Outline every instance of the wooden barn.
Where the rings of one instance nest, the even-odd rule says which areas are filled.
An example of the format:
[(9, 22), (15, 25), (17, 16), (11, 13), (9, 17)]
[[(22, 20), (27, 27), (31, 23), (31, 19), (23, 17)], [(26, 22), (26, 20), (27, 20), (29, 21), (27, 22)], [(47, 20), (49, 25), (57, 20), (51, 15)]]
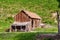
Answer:
[(37, 26), (38, 28), (41, 21), (41, 18), (35, 13), (29, 11), (23, 10), (20, 12), (15, 16), (14, 15), (14, 20), (15, 20), (13, 24), (12, 24), (10, 29), (12, 30), (10, 31), (30, 31), (36, 28)]

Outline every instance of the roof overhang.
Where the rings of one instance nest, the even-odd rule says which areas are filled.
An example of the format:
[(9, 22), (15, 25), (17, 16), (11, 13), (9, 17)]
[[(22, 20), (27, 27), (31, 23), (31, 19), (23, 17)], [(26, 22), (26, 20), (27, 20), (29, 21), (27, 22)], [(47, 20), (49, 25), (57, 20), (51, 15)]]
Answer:
[(30, 22), (15, 22), (11, 25), (18, 26), (23, 26), (30, 25)]

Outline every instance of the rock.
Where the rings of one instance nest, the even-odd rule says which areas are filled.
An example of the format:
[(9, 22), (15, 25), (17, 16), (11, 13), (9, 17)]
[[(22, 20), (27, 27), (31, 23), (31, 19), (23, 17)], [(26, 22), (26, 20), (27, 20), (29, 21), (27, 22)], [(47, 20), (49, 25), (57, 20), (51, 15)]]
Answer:
[(45, 26), (45, 24), (41, 23), (39, 26), (42, 28), (46, 27)]

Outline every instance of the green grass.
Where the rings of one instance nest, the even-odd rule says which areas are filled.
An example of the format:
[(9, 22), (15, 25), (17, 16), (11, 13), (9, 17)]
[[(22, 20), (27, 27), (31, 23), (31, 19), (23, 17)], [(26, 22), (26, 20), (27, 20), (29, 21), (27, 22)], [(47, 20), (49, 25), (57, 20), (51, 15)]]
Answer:
[(58, 32), (58, 27), (53, 27), (49, 28), (37, 28), (33, 31), (42, 32)]
[(35, 40), (34, 37), (35, 39), (35, 34), (37, 33), (0, 33), (0, 40)]
[(2, 32), (4, 33), (0, 33), (0, 40), (36, 40), (36, 36), (39, 34), (49, 34), (47, 33), (53, 34), (57, 34), (53, 32), (47, 32), (49, 33), (43, 32), (18, 32), (14, 33), (16, 32), (12, 33), (8, 33), (4, 32), (6, 33)]

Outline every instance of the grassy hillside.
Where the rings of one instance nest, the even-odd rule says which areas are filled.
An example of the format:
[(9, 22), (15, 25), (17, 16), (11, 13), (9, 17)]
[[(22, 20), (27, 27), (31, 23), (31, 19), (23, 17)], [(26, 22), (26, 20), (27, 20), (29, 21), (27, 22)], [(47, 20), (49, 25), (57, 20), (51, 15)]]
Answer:
[(54, 19), (51, 19), (51, 12), (52, 12), (58, 9), (58, 4), (57, 0), (0, 0), (0, 31), (2, 31), (9, 27), (10, 25), (14, 20), (12, 16), (13, 16), (19, 12), (20, 10), (25, 9), (23, 10), (27, 10), (37, 13), (42, 19), (42, 21), (48, 24), (55, 25), (56, 23), (55, 24)]

